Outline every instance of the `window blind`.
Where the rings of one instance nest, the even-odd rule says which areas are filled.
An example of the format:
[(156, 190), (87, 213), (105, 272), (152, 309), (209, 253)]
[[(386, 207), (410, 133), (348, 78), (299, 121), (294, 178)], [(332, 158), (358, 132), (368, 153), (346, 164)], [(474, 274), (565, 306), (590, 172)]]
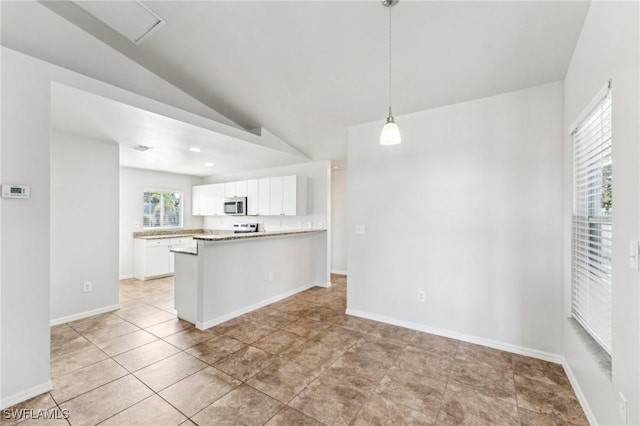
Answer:
[(611, 296), (612, 222), (611, 218), (612, 202), (612, 162), (611, 93), (609, 89), (605, 96), (581, 122), (572, 133), (574, 145), (574, 203), (572, 233), (572, 315), (607, 352), (611, 354), (612, 339), (611, 334)]

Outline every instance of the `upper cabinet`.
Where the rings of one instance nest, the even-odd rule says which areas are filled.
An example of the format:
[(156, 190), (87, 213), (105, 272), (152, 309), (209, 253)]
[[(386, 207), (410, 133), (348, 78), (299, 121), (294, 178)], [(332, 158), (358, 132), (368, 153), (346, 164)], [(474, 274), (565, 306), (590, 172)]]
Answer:
[(193, 199), (192, 214), (210, 216), (223, 215), (224, 198), (247, 197), (247, 215), (275, 216), (280, 215), (307, 215), (307, 177), (291, 176), (265, 178), (234, 182), (195, 186), (193, 188)]

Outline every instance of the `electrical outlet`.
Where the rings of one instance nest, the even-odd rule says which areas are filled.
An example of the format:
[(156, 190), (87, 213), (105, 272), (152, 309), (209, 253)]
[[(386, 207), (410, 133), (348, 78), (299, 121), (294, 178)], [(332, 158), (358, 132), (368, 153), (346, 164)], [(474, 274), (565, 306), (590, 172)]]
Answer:
[(92, 283), (91, 281), (87, 281), (83, 283), (83, 292), (87, 293), (92, 291)]
[(627, 400), (624, 395), (620, 392), (619, 391), (618, 410), (618, 415), (622, 425), (627, 425)]
[(426, 299), (426, 295), (425, 291), (418, 291), (418, 301), (421, 302), (425, 302)]
[(268, 281), (271, 282), (273, 281), (274, 277), (273, 272), (268, 272)]

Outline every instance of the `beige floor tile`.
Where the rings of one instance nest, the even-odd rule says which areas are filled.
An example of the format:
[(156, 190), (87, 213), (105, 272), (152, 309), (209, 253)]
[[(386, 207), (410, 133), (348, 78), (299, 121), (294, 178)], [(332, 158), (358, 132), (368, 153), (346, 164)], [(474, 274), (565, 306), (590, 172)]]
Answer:
[(102, 341), (95, 343), (99, 348), (107, 354), (112, 357), (122, 353), (157, 340), (157, 337), (143, 330), (138, 330), (131, 333), (122, 335), (109, 340)]
[(111, 359), (107, 359), (97, 363), (58, 377), (52, 379), (53, 388), (50, 393), (57, 403), (59, 404), (126, 375), (128, 372)]
[(162, 322), (158, 324), (145, 328), (145, 330), (151, 333), (160, 338), (163, 338), (181, 331), (194, 327), (193, 324), (187, 322), (178, 318), (174, 318), (167, 321)]
[(289, 351), (305, 342), (306, 338), (297, 335), (283, 330), (278, 330), (252, 343), (252, 345), (269, 352), (277, 354)]
[(164, 426), (179, 425), (187, 420), (185, 416), (157, 395), (153, 395), (119, 413), (103, 422), (100, 426), (147, 426), (151, 425), (158, 426)]
[(573, 418), (568, 419), (563, 416), (558, 416), (554, 414), (543, 413), (532, 411), (518, 406), (518, 411), (520, 423), (521, 426), (589, 426), (589, 423), (585, 416), (576, 416)]
[(190, 417), (217, 400), (233, 389), (240, 385), (242, 382), (213, 367), (208, 367), (180, 381), (160, 392), (160, 396), (177, 408), (183, 413)]
[(278, 330), (277, 329), (251, 321), (248, 321), (237, 326), (225, 333), (228, 336), (248, 344), (260, 339)]
[(91, 342), (70, 327), (64, 325), (64, 328), (58, 328), (57, 331), (51, 333), (50, 352), (52, 360), (63, 356), (89, 348), (93, 346)]
[(284, 312), (274, 310), (267, 313), (259, 317), (258, 321), (262, 324), (275, 328), (281, 328), (301, 318), (298, 316)]
[(51, 377), (57, 377), (96, 363), (108, 358), (106, 354), (92, 344), (84, 349), (79, 351), (73, 352), (51, 359), (50, 366), (50, 371)]
[(444, 396), (442, 408), (438, 417), (438, 423), (447, 424), (454, 424), (475, 425), (483, 423), (506, 425), (519, 424), (517, 404), (510, 400), (509, 392), (504, 392), (503, 389), (485, 388), (480, 389), (454, 385), (449, 382)]
[(225, 335), (220, 335), (214, 337), (211, 339), (187, 349), (186, 352), (196, 357), (209, 364), (213, 364), (236, 352), (246, 346), (244, 343)]
[(344, 347), (340, 348), (333, 347), (314, 339), (312, 339), (302, 344), (283, 354), (288, 359), (314, 370), (323, 370), (329, 367), (348, 350)]
[(176, 314), (164, 310), (159, 312), (140, 317), (128, 320), (135, 325), (141, 328), (145, 328), (176, 318)]
[(100, 387), (67, 402), (61, 405), (61, 408), (68, 410), (70, 417), (70, 423), (75, 426), (94, 425), (114, 415), (148, 397), (154, 393), (151, 390), (133, 376), (128, 375), (117, 380)]
[(395, 361), (394, 366), (407, 370), (412, 370), (416, 371), (422, 375), (430, 377), (439, 380), (445, 380), (450, 374), (454, 359), (447, 356), (439, 355), (438, 352), (431, 351), (427, 351), (408, 345), (402, 351)]
[(456, 385), (475, 389), (484, 394), (490, 393), (497, 397), (499, 394), (502, 400), (516, 404), (516, 395), (514, 377), (511, 369), (497, 370), (492, 366), (472, 361), (464, 361), (456, 359), (453, 364), (448, 383), (452, 385)]
[(183, 350), (210, 339), (218, 335), (214, 329), (210, 329), (202, 331), (195, 328), (190, 328), (183, 331), (168, 336), (163, 339), (169, 343)]
[(309, 338), (314, 336), (324, 329), (328, 327), (328, 324), (323, 323), (307, 318), (302, 318), (287, 325), (281, 328), (288, 332), (298, 335), (302, 337)]
[(373, 395), (363, 405), (352, 424), (354, 426), (387, 425), (433, 425), (436, 419), (435, 415), (419, 412), (403, 405), (397, 404), (381, 397)]
[(248, 384), (285, 404), (289, 402), (309, 384), (316, 378), (316, 373), (296, 363), (282, 359), (278, 359), (272, 364), (255, 375), (246, 382)]
[(258, 425), (262, 425), (274, 415), (283, 405), (276, 400), (246, 385), (241, 385), (203, 410), (193, 417), (193, 421), (201, 426), (227, 424)]
[(449, 338), (418, 331), (412, 331), (407, 339), (405, 340), (408, 344), (426, 351), (432, 352), (437, 355), (446, 356), (453, 358), (456, 352), (459, 341)]
[(520, 407), (536, 412), (555, 416), (566, 424), (579, 424), (587, 420), (575, 395), (572, 389), (563, 385), (552, 384), (542, 381), (527, 378), (516, 375), (515, 379), (517, 400)]
[(245, 381), (260, 371), (268, 366), (276, 360), (275, 356), (272, 354), (252, 346), (246, 346), (224, 359), (214, 364), (215, 367), (240, 380)]
[(381, 360), (372, 356), (366, 352), (347, 352), (339, 358), (326, 370), (325, 374), (329, 375), (334, 378), (338, 379), (360, 388), (372, 391), (385, 375), (392, 365), (390, 361)]
[(165, 388), (202, 369), (208, 365), (187, 353), (180, 352), (135, 372), (135, 376), (156, 392), (158, 392)]
[(446, 381), (435, 379), (427, 375), (421, 375), (411, 370), (407, 370), (396, 367), (392, 367), (387, 373), (380, 383), (377, 393), (384, 398), (395, 403), (400, 404), (429, 415), (435, 415), (439, 410), (444, 393)]
[(326, 376), (320, 376), (309, 385), (289, 403), (289, 405), (305, 414), (326, 424), (349, 424), (355, 417), (367, 398), (366, 394), (357, 388)]
[(124, 320), (120, 319), (120, 321), (103, 328), (99, 328), (86, 332), (82, 332), (84, 337), (85, 337), (96, 345), (112, 340), (120, 336), (132, 333), (140, 330), (140, 328)]
[(513, 354), (496, 349), (465, 342), (459, 342), (455, 356), (456, 360), (472, 361), (478, 364), (484, 364), (500, 371), (508, 370), (513, 372)]
[(120, 354), (114, 357), (114, 360), (131, 372), (133, 372), (145, 367), (179, 352), (180, 350), (174, 346), (161, 340), (157, 340), (155, 341), (144, 345), (129, 351)]
[(323, 424), (316, 420), (290, 407), (285, 406), (272, 417), (264, 426), (290, 426), (294, 425), (299, 426), (322, 426)]
[(69, 326), (75, 330), (81, 333), (86, 333), (109, 327), (123, 322), (123, 320), (111, 312), (85, 318), (68, 323)]
[(367, 334), (375, 338), (380, 338), (386, 341), (394, 342), (402, 344), (406, 343), (413, 337), (416, 332), (412, 330), (406, 328), (388, 324), (379, 323)]
[(570, 388), (569, 381), (562, 366), (558, 364), (529, 357), (513, 354), (513, 361), (514, 371), (516, 375), (545, 382), (551, 384), (561, 385)]

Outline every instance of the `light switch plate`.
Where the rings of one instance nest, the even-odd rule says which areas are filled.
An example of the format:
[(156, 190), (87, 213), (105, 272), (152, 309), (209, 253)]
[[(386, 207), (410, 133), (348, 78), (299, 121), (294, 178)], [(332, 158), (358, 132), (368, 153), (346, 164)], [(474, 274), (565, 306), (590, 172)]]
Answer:
[(638, 270), (640, 264), (639, 260), (640, 254), (640, 249), (639, 244), (637, 240), (631, 240), (629, 243), (629, 267)]
[(358, 235), (365, 235), (366, 233), (366, 226), (363, 224), (359, 224), (355, 226), (355, 234)]

